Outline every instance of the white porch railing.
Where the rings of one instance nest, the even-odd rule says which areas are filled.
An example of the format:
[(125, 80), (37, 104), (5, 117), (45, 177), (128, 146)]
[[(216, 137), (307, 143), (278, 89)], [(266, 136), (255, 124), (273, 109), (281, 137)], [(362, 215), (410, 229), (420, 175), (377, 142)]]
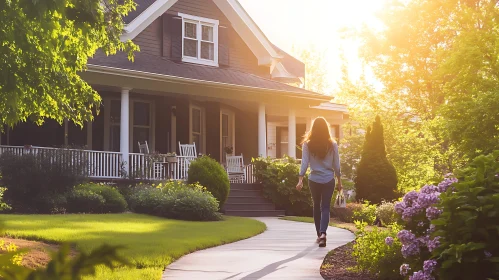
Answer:
[(195, 157), (177, 156), (175, 162), (168, 162), (166, 155), (160, 154), (146, 154), (130, 153), (130, 166), (129, 171), (131, 177), (139, 179), (154, 180), (165, 180), (169, 179), (176, 180), (183, 180), (187, 178), (189, 166), (192, 161), (196, 159)]
[(256, 183), (256, 179), (254, 173), (254, 166), (251, 164), (245, 166), (246, 172), (246, 183), (251, 184)]
[[(149, 180), (186, 180), (190, 164), (196, 157), (176, 156), (176, 162), (168, 162), (166, 155), (160, 154), (148, 154), (130, 153), (128, 173), (126, 175), (124, 162), (121, 153), (117, 152), (87, 150), (73, 149), (66, 149), (42, 147), (30, 146), (25, 147), (0, 145), (0, 154), (9, 153), (20, 156), (30, 154), (42, 157), (51, 157), (51, 160), (61, 155), (54, 152), (58, 151), (62, 151), (64, 156), (63, 160), (67, 160), (70, 165), (85, 161), (88, 166), (86, 173), (90, 178), (101, 179), (119, 179), (127, 176), (132, 179)], [(245, 166), (246, 176), (246, 182), (241, 183), (256, 183), (252, 165)]]

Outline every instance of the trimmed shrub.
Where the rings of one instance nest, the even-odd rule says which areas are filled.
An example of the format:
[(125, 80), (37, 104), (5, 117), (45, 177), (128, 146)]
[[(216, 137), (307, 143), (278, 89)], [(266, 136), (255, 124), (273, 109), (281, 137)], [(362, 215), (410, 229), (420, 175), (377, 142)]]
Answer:
[(286, 215), (299, 216), (312, 216), (313, 201), (311, 197), (307, 177), (304, 178), (304, 185), (301, 191), (296, 190), (296, 186), (298, 182), (298, 175), (300, 166), (294, 158), (287, 157), (282, 159), (260, 158), (253, 159), (254, 169), (254, 173), (256, 180), (262, 184), (264, 197), (271, 200), (279, 209), (285, 209)]
[(193, 184), (187, 185), (180, 182), (172, 182), (162, 183), (156, 186), (144, 186), (130, 197), (130, 207), (133, 212), (153, 215), (168, 218), (185, 220), (206, 221), (213, 221), (220, 220), (221, 216), (218, 212), (218, 202), (211, 193), (201, 186), (197, 184)]
[(105, 200), (103, 196), (98, 194), (91, 190), (82, 188), (80, 189), (76, 188), (67, 195), (67, 212), (72, 213), (102, 213), (105, 206)]
[(0, 188), (0, 213), (3, 212), (7, 212), (11, 210), (12, 208), (12, 207), (3, 201), (3, 196), (6, 189), (7, 188), (1, 187)]
[[(354, 212), (362, 211), (363, 205), (358, 203), (347, 203), (346, 208), (331, 208), (331, 211), (333, 215), (333, 217), (337, 218), (339, 221), (347, 223), (353, 223), (354, 219), (353, 220)], [(334, 199), (333, 199), (332, 204), (333, 206), (334, 200)]]
[(103, 184), (89, 183), (80, 185), (75, 188), (77, 189), (88, 190), (97, 194), (103, 197), (105, 201), (105, 204), (102, 209), (102, 213), (122, 213), (127, 209), (128, 205), (122, 194), (116, 189), (108, 185)]
[(380, 204), (383, 200), (390, 201), (396, 198), (396, 192), (398, 181), (396, 171), (393, 165), (387, 159), (383, 133), (383, 127), (379, 116), (377, 116), (373, 126), (368, 128), (361, 158), (357, 168), (357, 175), (355, 179), (356, 199), (369, 201), (375, 204)]
[(356, 241), (354, 245), (352, 254), (357, 263), (356, 270), (365, 271), (376, 276), (376, 279), (404, 279), (400, 274), (400, 267), (404, 260), (401, 251), (402, 245), (397, 237), (397, 233), (401, 230), (400, 226), (395, 224), (389, 227), (388, 230), (375, 227), (371, 230), (366, 229), (366, 223), (362, 222), (356, 222), (357, 229), (356, 236)]
[(63, 195), (72, 190), (73, 186), (77, 185), (85, 181), (88, 169), (88, 162), (83, 153), (76, 150), (56, 149), (51, 150), (40, 150), (33, 154), (31, 150), (24, 150), (25, 154), (17, 155), (10, 153), (3, 153), (0, 157), (0, 170), (2, 177), (2, 182), (7, 189), (4, 193), (4, 199), (12, 208), (14, 212), (25, 213), (45, 213), (64, 212), (65, 202)]
[(227, 200), (230, 189), (230, 184), (227, 172), (224, 169), (218, 162), (211, 158), (207, 156), (202, 156), (191, 163), (189, 167), (188, 174), (188, 184), (193, 184), (197, 183), (201, 185), (207, 189), (219, 202), (220, 209)]
[(366, 201), (366, 202), (363, 203), (361, 208), (354, 210), (352, 220), (357, 221), (365, 222), (369, 225), (373, 225), (376, 219), (376, 205), (373, 205)]
[(400, 216), (396, 213), (394, 208), (395, 204), (391, 202), (384, 202), (376, 208), (376, 217), (378, 217), (383, 225), (387, 226), (394, 223), (401, 223)]

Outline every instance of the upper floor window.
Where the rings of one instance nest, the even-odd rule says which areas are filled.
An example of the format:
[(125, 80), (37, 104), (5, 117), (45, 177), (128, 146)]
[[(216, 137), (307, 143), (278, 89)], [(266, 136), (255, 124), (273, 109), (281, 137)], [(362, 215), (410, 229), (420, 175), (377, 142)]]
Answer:
[(213, 66), (218, 66), (218, 20), (214, 20), (183, 14), (179, 14), (182, 18), (182, 33), (183, 37), (182, 50), (182, 61), (187, 62), (202, 64)]

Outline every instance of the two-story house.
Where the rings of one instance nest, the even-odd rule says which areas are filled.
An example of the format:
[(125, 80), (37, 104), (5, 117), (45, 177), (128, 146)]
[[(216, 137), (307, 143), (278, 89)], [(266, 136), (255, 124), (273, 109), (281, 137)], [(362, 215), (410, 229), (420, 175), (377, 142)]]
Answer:
[(102, 97), (103, 103), (99, 114), (82, 129), (70, 123), (59, 124), (49, 121), (39, 127), (31, 123), (22, 123), (2, 135), (1, 144), (12, 148), (30, 145), (34, 148), (73, 145), (85, 146), (94, 167), (100, 169), (92, 173), (95, 178), (120, 178), (119, 166), (121, 162), (130, 167), (138, 164), (139, 144), (147, 141), (150, 151), (156, 151), (162, 154), (178, 151), (179, 144), (195, 143), (198, 153), (207, 154), (220, 161), (224, 159), (224, 147), (232, 146), (236, 155), (243, 154), (246, 161), (258, 156), (279, 157), (285, 155), (300, 158), (300, 151), (296, 147), (314, 116), (324, 116), (331, 122), (336, 137), (341, 138), (340, 126), (348, 116), (344, 105), (331, 103), (330, 98), (289, 84), (303, 83), (305, 72), (304, 64), (272, 44), (255, 23), (237, 0), (137, 0), (137, 9), (124, 18), (126, 24), (123, 40), (132, 39), (141, 49), (136, 53), (134, 62), (129, 61), (123, 52), (109, 57), (99, 52), (88, 63), (88, 70), (82, 74), (85, 80), (95, 88)]

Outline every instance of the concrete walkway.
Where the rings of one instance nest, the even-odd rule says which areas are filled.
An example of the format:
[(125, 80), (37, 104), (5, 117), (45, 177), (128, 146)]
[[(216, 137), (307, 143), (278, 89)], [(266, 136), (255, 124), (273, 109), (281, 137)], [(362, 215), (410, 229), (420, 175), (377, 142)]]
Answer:
[(297, 279), (323, 279), (320, 274), (320, 267), (326, 254), (331, 250), (353, 240), (354, 236), (351, 232), (342, 229), (329, 227), (327, 247), (319, 248), (315, 241), (315, 229), (314, 224), (281, 220), (277, 218), (256, 218), (267, 225), (267, 229), (264, 233), (248, 239), (225, 245), (192, 253), (183, 257), (166, 268), (162, 279), (173, 279), (234, 280), (239, 279), (243, 280), (264, 279), (284, 279), (288, 280)]

